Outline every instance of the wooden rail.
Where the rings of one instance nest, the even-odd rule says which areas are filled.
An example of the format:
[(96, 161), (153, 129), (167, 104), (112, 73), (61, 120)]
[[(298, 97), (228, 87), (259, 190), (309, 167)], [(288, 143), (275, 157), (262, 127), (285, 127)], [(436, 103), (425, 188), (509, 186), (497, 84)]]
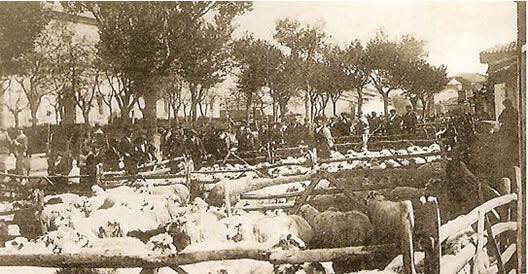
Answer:
[[(524, 236), (521, 230), (523, 229), (522, 216), (522, 204), (523, 200), (522, 185), (519, 168), (515, 166), (514, 170), (516, 187), (516, 193), (511, 193), (511, 184), (509, 179), (505, 178), (501, 180), (500, 185), (497, 192), (501, 195), (486, 202), (475, 208), (465, 215), (447, 223), (440, 227), (439, 238), (440, 243), (446, 240), (455, 238), (466, 231), (470, 227), (476, 224), (476, 244), (471, 244), (467, 245), (459, 252), (455, 256), (447, 254), (440, 259), (440, 268), (435, 271), (428, 272), (435, 274), (439, 273), (446, 274), (459, 273), (466, 265), (470, 264), (473, 273), (497, 273), (504, 274), (509, 273), (508, 263), (515, 253), (518, 259), (515, 265), (516, 272), (521, 273), (521, 263), (520, 259), (523, 253), (520, 247)], [(495, 259), (494, 265), (487, 269), (482, 269), (482, 265), (478, 263), (485, 256), (489, 256), (482, 251), (487, 245), (488, 251)], [(501, 212), (493, 225), (491, 219), (488, 215), (491, 212)], [(516, 220), (511, 222), (512, 206), (517, 209)], [(509, 231), (517, 231), (514, 239), (504, 233)], [(469, 172), (470, 180), (477, 184), (482, 184)], [(426, 250), (426, 257), (431, 252)]]
[(89, 249), (86, 250), (88, 254), (79, 253), (73, 254), (0, 254), (0, 265), (7, 266), (63, 267), (113, 268), (157, 268), (169, 266), (178, 266), (210, 261), (249, 259), (261, 261), (267, 261), (273, 264), (296, 264), (306, 262), (320, 262), (331, 261), (344, 258), (365, 258), (380, 253), (384, 253), (388, 248), (392, 248), (395, 245), (364, 246), (324, 249), (302, 250), (289, 251), (283, 250), (248, 249), (239, 248), (235, 249), (225, 249), (174, 254), (166, 256), (159, 256), (155, 255), (145, 256), (101, 255), (89, 254)]

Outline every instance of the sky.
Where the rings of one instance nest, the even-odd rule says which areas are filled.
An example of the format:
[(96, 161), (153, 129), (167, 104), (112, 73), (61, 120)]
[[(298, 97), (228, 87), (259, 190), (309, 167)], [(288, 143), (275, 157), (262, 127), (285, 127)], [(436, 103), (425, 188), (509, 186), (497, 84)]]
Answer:
[(246, 32), (253, 33), (255, 37), (272, 41), (276, 21), (285, 18), (296, 18), (303, 23), (314, 24), (323, 24), (323, 29), (337, 43), (343, 45), (357, 38), (364, 43), (373, 37), (378, 29), (382, 28), (390, 37), (395, 39), (403, 34), (412, 34), (426, 42), (426, 46), (429, 53), (428, 59), (431, 64), (436, 65), (443, 64), (447, 66), (449, 75), (465, 72), (471, 72), (486, 73), (487, 65), (480, 64), (479, 53), (483, 50), (499, 44), (505, 44), (516, 39), (516, 6), (513, 2), (375, 2), (254, 2), (253, 10), (237, 18), (238, 28), (234, 36), (239, 36)]

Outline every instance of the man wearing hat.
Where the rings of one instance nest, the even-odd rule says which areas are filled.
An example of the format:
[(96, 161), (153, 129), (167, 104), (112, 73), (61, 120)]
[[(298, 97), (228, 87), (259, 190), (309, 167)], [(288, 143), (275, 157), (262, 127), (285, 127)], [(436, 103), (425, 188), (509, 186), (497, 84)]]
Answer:
[(125, 138), (123, 138), (119, 145), (119, 149), (122, 156), (124, 160), (125, 169), (131, 174), (136, 174), (137, 172), (137, 161), (135, 160), (133, 140), (132, 139), (132, 134), (131, 130), (127, 128), (126, 130), (125, 128)]
[(314, 141), (314, 146), (317, 150), (318, 156), (320, 158), (329, 158), (330, 154), (330, 149), (334, 149), (334, 140), (331, 133), (330, 129), (327, 127), (323, 117), (319, 116), (315, 118)]

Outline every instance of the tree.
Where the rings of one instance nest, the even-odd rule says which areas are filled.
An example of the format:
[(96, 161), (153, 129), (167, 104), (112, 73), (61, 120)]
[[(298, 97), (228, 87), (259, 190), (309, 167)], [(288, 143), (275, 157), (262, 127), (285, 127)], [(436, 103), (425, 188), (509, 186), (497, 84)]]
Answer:
[(18, 61), (21, 55), (34, 49), (34, 42), (48, 23), (50, 19), (48, 11), (44, 6), (44, 2), (0, 2), (0, 78), (4, 80), (4, 76), (15, 74), (22, 68), (18, 66)]
[(110, 87), (110, 94), (105, 94), (99, 93), (103, 96), (103, 100), (109, 108), (112, 114), (112, 102), (115, 101), (119, 109), (119, 117), (121, 121), (125, 124), (130, 124), (130, 113), (136, 103), (139, 99), (139, 97), (133, 93), (130, 87), (131, 85), (131, 80), (127, 78), (126, 74), (118, 73), (113, 74), (110, 72), (105, 70), (104, 75), (107, 82)]
[(367, 54), (367, 62), (371, 71), (370, 77), (373, 84), (377, 91), (382, 95), (384, 103), (384, 109), (385, 115), (388, 115), (388, 101), (390, 92), (396, 89), (404, 88), (409, 77), (413, 77), (407, 73), (411, 70), (407, 66), (412, 66), (417, 62), (424, 60), (427, 55), (425, 48), (425, 42), (411, 35), (404, 35), (397, 41), (390, 41), (384, 32), (380, 29), (375, 38), (368, 42), (366, 50)]
[(317, 26), (306, 25), (302, 26), (298, 20), (284, 19), (277, 22), (275, 29), (274, 38), (282, 45), (289, 48), (292, 56), (305, 78), (302, 88), (305, 92), (304, 100), (305, 106), (305, 116), (308, 121), (311, 121), (313, 114), (313, 109), (310, 105), (312, 94), (311, 80), (317, 78), (317, 72), (314, 68), (315, 64), (321, 57), (322, 50), (326, 36), (321, 27)]
[[(153, 89), (156, 80), (161, 76), (166, 75), (173, 63), (177, 64), (180, 70), (180, 74), (191, 84), (191, 90), (193, 94), (193, 109), (196, 110), (196, 104), (201, 98), (200, 93), (212, 86), (209, 82), (205, 85), (198, 81), (210, 81), (211, 73), (202, 73), (202, 68), (221, 63), (210, 52), (212, 41), (225, 41), (232, 19), (251, 7), (251, 3), (241, 2), (77, 2), (63, 4), (72, 12), (88, 11), (92, 13), (98, 25), (100, 39), (98, 45), (98, 51), (104, 63), (108, 65), (109, 72), (116, 77), (123, 77), (119, 82), (126, 83), (124, 92), (131, 93), (125, 96), (137, 98), (143, 97), (145, 104), (145, 119), (149, 122), (151, 132), (156, 132), (156, 104), (159, 94), (157, 90)], [(212, 46), (214, 52), (218, 47)], [(196, 86), (200, 86), (198, 92)]]
[[(171, 121), (171, 113), (172, 111), (172, 116), (178, 124), (177, 116), (181, 108), (184, 103), (184, 82), (183, 78), (178, 75), (174, 73), (164, 77), (164, 79), (160, 79), (159, 84), (159, 88), (163, 98), (166, 102), (168, 107), (168, 117)], [(185, 116), (186, 114), (184, 109)]]
[(48, 86), (59, 99), (58, 101), (62, 114), (62, 122), (68, 124), (74, 124), (76, 119), (76, 106), (80, 109), (85, 123), (89, 125), (89, 114), (91, 110), (101, 82), (101, 78), (100, 66), (97, 62), (95, 45), (86, 38), (86, 36), (79, 37), (71, 30), (67, 24), (58, 21), (54, 23), (57, 29), (57, 37), (52, 41), (53, 47), (55, 50), (49, 53), (49, 59), (54, 61), (50, 63), (50, 74)]
[(5, 91), (5, 95), (7, 103), (2, 103), (8, 110), (13, 116), (15, 124), (15, 127), (19, 127), (19, 114), (27, 107), (27, 103), (21, 91), (16, 89), (12, 88), (11, 84), (12, 82), (11, 80), (7, 80), (7, 85), (4, 89)]
[(246, 36), (234, 42), (233, 53), (234, 53), (235, 61), (239, 69), (237, 84), (238, 88), (246, 100), (246, 119), (249, 120), (251, 115), (251, 108), (256, 97), (260, 89), (266, 85), (267, 74), (270, 70), (271, 60), (268, 51), (273, 51), (273, 46), (264, 40), (256, 39), (250, 35), (246, 35)]
[(423, 60), (420, 60), (407, 64), (406, 78), (404, 84), (404, 90), (403, 95), (409, 99), (414, 109), (417, 109), (418, 102), (422, 102), (422, 118), (425, 117), (427, 107), (431, 97), (436, 93), (440, 92), (446, 86), (448, 81), (447, 76), (446, 67), (442, 65), (437, 67), (432, 66)]
[[(191, 119), (196, 121), (197, 115), (197, 105), (206, 98), (208, 90), (217, 84), (223, 81), (228, 72), (229, 66), (229, 51), (230, 47), (229, 43), (231, 35), (234, 29), (231, 23), (235, 17), (243, 13), (251, 8), (251, 3), (243, 2), (186, 2), (184, 6), (191, 16), (192, 28), (186, 31), (182, 37), (182, 49), (178, 53), (178, 74), (182, 76), (189, 85), (189, 89), (191, 97)], [(213, 22), (206, 20), (204, 17), (210, 10), (214, 11)], [(193, 16), (197, 14), (201, 16)]]
[[(332, 103), (332, 112), (335, 117), (337, 114), (337, 107), (336, 109), (337, 102), (341, 97), (345, 91), (351, 88), (350, 82), (353, 80), (347, 73), (346, 67), (344, 64), (346, 56), (346, 51), (335, 45), (331, 45), (324, 51), (324, 69), (322, 73), (323, 82), (321, 84), (327, 87), (327, 97)], [(322, 107), (326, 109), (326, 102)]]
[(268, 68), (266, 83), (273, 101), (274, 119), (276, 122), (277, 118), (277, 104), (280, 111), (280, 119), (282, 120), (288, 111), (287, 106), (291, 99), (299, 95), (299, 87), (303, 84), (304, 80), (298, 67), (296, 66), (297, 62), (291, 55), (289, 56), (284, 55), (279, 49), (275, 48), (268, 51), (267, 59), (269, 59), (270, 65)]
[(32, 125), (35, 126), (38, 120), (37, 113), (44, 96), (50, 94), (55, 90), (51, 87), (54, 83), (53, 78), (56, 77), (53, 72), (53, 65), (55, 61), (51, 56), (60, 49), (60, 45), (56, 42), (58, 37), (62, 35), (62, 29), (59, 23), (55, 22), (47, 25), (40, 35), (36, 38), (33, 50), (22, 54), (12, 64), (18, 68), (15, 75), (15, 80), (21, 87), (27, 99), (32, 119)]
[(355, 40), (349, 44), (345, 50), (340, 54), (341, 64), (343, 70), (346, 76), (346, 80), (344, 82), (349, 90), (356, 90), (358, 97), (358, 111), (361, 111), (363, 103), (363, 88), (371, 82), (371, 77), (370, 79), (371, 72), (367, 64), (367, 58), (365, 49), (362, 46), (359, 40)]
[[(44, 2), (0, 2), (0, 100), (4, 94), (3, 86), (3, 82), (7, 80), (8, 75), (19, 74), (22, 68), (18, 65), (21, 55), (27, 52), (31, 52), (34, 48), (34, 42), (48, 23), (50, 18), (46, 8), (44, 6)], [(3, 120), (4, 110), (0, 106), (0, 127), (3, 127)]]
[(371, 82), (382, 97), (384, 105), (384, 113), (386, 117), (388, 114), (389, 95), (391, 91), (400, 88), (401, 84), (398, 78), (399, 61), (398, 46), (396, 42), (390, 41), (389, 42), (388, 37), (381, 29), (373, 39), (367, 43), (366, 52), (368, 68), (371, 72), (370, 77)]

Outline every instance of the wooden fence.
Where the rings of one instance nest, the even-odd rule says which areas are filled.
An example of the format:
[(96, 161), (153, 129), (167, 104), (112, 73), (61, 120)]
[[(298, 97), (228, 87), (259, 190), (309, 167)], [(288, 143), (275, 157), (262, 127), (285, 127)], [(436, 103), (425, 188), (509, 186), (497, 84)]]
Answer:
[[(435, 264), (439, 266), (435, 268), (430, 272), (423, 272), (435, 274), (439, 273), (446, 274), (458, 273), (468, 265), (472, 273), (498, 273), (503, 274), (515, 272), (521, 273), (523, 253), (522, 241), (524, 236), (522, 216), (523, 190), (520, 168), (515, 167), (515, 190), (512, 194), (511, 181), (507, 178), (502, 179), (497, 197), (487, 201), (474, 209), (467, 214), (445, 224), (441, 226), (435, 238), (438, 247), (445, 241), (454, 239), (472, 227), (476, 233), (476, 239), (474, 244), (468, 244), (454, 256), (447, 254), (442, 256), (440, 248), (425, 251), (425, 258), (438, 258)], [(493, 260), (489, 269), (483, 269), (484, 265), (478, 262), (485, 261), (485, 247)], [(517, 261), (511, 261), (516, 254)], [(513, 236), (510, 232), (516, 232)], [(437, 223), (439, 227), (440, 218)]]

